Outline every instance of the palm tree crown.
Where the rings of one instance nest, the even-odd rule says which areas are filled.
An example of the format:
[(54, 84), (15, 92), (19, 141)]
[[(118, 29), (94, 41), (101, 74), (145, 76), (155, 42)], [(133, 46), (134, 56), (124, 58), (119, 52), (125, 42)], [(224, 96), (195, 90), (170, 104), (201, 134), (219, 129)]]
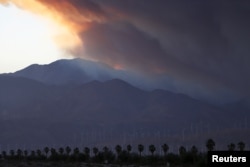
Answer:
[(206, 143), (206, 148), (207, 146), (208, 151), (213, 151), (215, 146), (215, 143), (212, 139), (208, 139)]
[(138, 150), (140, 154), (141, 157), (141, 153), (143, 152), (144, 149), (144, 146), (141, 144), (138, 145)]

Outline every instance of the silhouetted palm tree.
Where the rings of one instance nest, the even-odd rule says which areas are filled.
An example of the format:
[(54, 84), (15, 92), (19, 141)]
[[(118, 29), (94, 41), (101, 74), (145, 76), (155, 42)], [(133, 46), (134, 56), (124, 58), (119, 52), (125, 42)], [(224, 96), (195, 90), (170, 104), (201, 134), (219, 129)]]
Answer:
[(186, 154), (186, 148), (183, 146), (182, 145), (179, 149), (179, 154), (182, 156)]
[(104, 146), (103, 149), (104, 160), (106, 164), (107, 163), (109, 162), (113, 159), (113, 155), (112, 150), (111, 152), (107, 146)]
[(13, 157), (15, 156), (15, 151), (14, 150), (10, 150), (10, 156)]
[(118, 156), (119, 154), (120, 156), (120, 154), (122, 151), (122, 147), (120, 145), (116, 145), (115, 149)]
[(96, 157), (99, 151), (97, 147), (94, 147), (93, 150), (93, 152), (95, 156)]
[(195, 163), (198, 151), (197, 147), (196, 146), (192, 146), (191, 148), (191, 152), (193, 159), (193, 163)]
[(34, 150), (32, 150), (31, 153), (31, 157), (34, 158), (35, 158), (36, 154)]
[(130, 153), (132, 149), (132, 146), (131, 145), (127, 145), (127, 152)]
[(209, 151), (213, 151), (215, 146), (215, 142), (211, 139), (208, 139), (206, 143), (207, 150)]
[(144, 148), (145, 147), (141, 144), (138, 145), (138, 150), (141, 158), (141, 153), (143, 152)]
[(55, 156), (57, 154), (56, 149), (52, 148), (50, 150), (52, 156)]
[[(153, 155), (151, 156), (147, 156), (144, 158), (138, 158), (141, 157), (145, 147), (141, 144), (139, 144), (138, 147), (139, 154), (130, 154), (132, 149), (131, 145), (127, 145), (126, 150), (123, 150), (122, 145), (116, 145), (115, 150), (118, 156), (115, 155), (107, 146), (103, 147), (103, 152), (98, 150), (98, 148), (94, 147), (92, 148), (94, 156), (91, 162), (103, 163), (101, 162), (113, 163), (113, 162), (122, 164), (125, 163), (138, 165), (142, 162), (150, 163), (150, 165), (162, 165), (168, 164), (172, 165), (176, 164), (181, 165), (187, 163), (191, 164), (193, 162), (192, 166), (197, 166), (200, 162), (204, 167), (203, 163), (206, 161), (206, 157), (202, 154), (198, 154), (198, 150), (196, 146), (192, 146), (188, 153), (184, 146), (179, 147), (179, 156), (173, 153), (167, 154), (169, 150), (169, 146), (167, 144), (163, 144), (161, 147), (164, 153), (164, 158), (162, 155), (158, 157), (158, 156), (152, 156), (156, 154), (156, 147), (152, 144), (148, 146), (149, 151)], [(90, 155), (90, 149), (87, 147), (84, 148), (83, 153), (79, 151), (79, 148), (72, 149), (68, 146), (65, 148), (58, 148), (57, 150), (53, 148), (50, 149), (46, 146), (42, 152), (38, 149), (35, 151), (32, 150), (30, 154), (27, 150), (18, 149), (14, 151), (15, 150), (10, 150), (8, 155), (5, 151), (2, 151), (2, 155), (0, 155), (0, 161), (1, 159), (0, 165), (1, 167), (1, 162), (6, 160), (9, 161), (14, 160), (15, 162), (18, 158), (21, 160), (30, 161), (28, 160), (35, 161), (40, 161), (44, 159), (46, 153), (46, 157), (52, 155), (46, 161), (59, 161), (65, 158), (73, 162), (78, 162), (82, 161), (87, 162)], [(242, 152), (245, 148), (245, 143), (239, 142), (237, 145), (233, 143), (228, 145), (228, 149), (232, 151), (236, 150), (236, 146)], [(209, 151), (214, 150), (215, 143), (212, 139), (206, 140), (206, 146)], [(70, 155), (71, 151), (74, 154)], [(48, 154), (50, 150), (51, 154)]]
[(18, 158), (22, 158), (21, 157), (23, 153), (21, 149), (19, 149), (18, 148), (17, 153)]
[(90, 149), (87, 147), (84, 148), (84, 153), (89, 156), (90, 152)]
[(42, 153), (40, 149), (36, 149), (38, 150), (36, 152), (38, 157), (41, 157)]
[(169, 149), (169, 146), (167, 144), (163, 144), (162, 147), (163, 153), (164, 151), (164, 156), (166, 156)]
[(74, 148), (73, 153), (74, 151), (74, 155), (79, 155), (80, 152), (78, 147)]
[(45, 146), (44, 151), (47, 159), (48, 155), (48, 154), (50, 150), (47, 146), (46, 148)]
[(191, 152), (193, 155), (197, 155), (198, 151), (197, 147), (196, 146), (192, 146), (191, 148)]
[(2, 151), (3, 158), (6, 159), (7, 157), (7, 152), (6, 151)]
[(153, 157), (153, 155), (156, 149), (154, 145), (152, 144), (150, 145), (149, 146), (149, 150), (151, 153)]
[(245, 143), (241, 141), (241, 142), (238, 143), (238, 147), (240, 151), (244, 151), (245, 147)]
[(103, 147), (103, 152), (106, 153), (109, 151), (108, 147), (106, 146)]
[(26, 159), (28, 155), (28, 151), (26, 150), (24, 150), (24, 155)]
[(59, 151), (60, 155), (63, 155), (64, 151), (64, 148), (60, 147), (58, 151)]
[(234, 143), (230, 143), (228, 146), (228, 150), (230, 151), (234, 151), (236, 146), (235, 145)]
[(70, 154), (71, 150), (71, 149), (68, 145), (65, 149), (68, 156)]
[(85, 147), (84, 150), (84, 152), (86, 156), (87, 160), (89, 160), (90, 154), (90, 149), (87, 147)]

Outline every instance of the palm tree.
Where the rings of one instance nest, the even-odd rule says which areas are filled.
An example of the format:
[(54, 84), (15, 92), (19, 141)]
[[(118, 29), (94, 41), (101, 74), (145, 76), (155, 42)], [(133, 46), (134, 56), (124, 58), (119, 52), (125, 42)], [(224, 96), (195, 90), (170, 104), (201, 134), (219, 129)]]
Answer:
[(10, 150), (10, 154), (12, 158), (15, 156), (15, 151), (14, 150)]
[(71, 150), (71, 149), (68, 145), (65, 149), (68, 156), (70, 154)]
[(84, 150), (84, 152), (88, 161), (89, 158), (90, 156), (90, 149), (87, 147), (85, 147)]
[(37, 151), (37, 156), (40, 157), (41, 157), (42, 153), (40, 149), (37, 149), (36, 153)]
[(36, 155), (34, 150), (32, 150), (31, 153), (31, 157), (34, 158), (35, 158)]
[(120, 154), (122, 150), (122, 147), (120, 145), (116, 145), (115, 149), (117, 153), (117, 155), (121, 155)]
[(17, 155), (20, 159), (23, 153), (21, 149), (18, 149), (17, 151)]
[(196, 146), (192, 146), (191, 149), (191, 153), (193, 158), (193, 162), (194, 164), (197, 156), (198, 150)]
[(191, 148), (191, 152), (193, 155), (197, 155), (198, 151), (197, 147), (196, 146), (192, 146)]
[(79, 155), (80, 152), (78, 147), (74, 148), (73, 153), (74, 151), (74, 155)]
[(59, 150), (60, 155), (63, 155), (64, 151), (64, 148), (60, 147)]
[(54, 148), (50, 148), (50, 154), (51, 152), (50, 159), (53, 160), (59, 160), (59, 157), (56, 149)]
[(111, 158), (109, 157), (110, 155), (110, 151), (108, 147), (106, 146), (103, 147), (103, 152), (105, 164), (106, 163), (110, 161), (107, 159)]
[(127, 145), (127, 149), (128, 153), (130, 153), (132, 149), (132, 146), (131, 145)]
[(212, 139), (208, 139), (206, 143), (206, 148), (207, 146), (208, 151), (213, 151), (215, 146), (215, 143)]
[(182, 145), (179, 149), (179, 154), (182, 156), (186, 154), (186, 148), (183, 146)]
[(122, 147), (120, 145), (116, 145), (115, 148), (115, 150), (117, 154), (117, 160), (120, 160), (121, 156), (120, 156), (122, 151)]
[(90, 149), (87, 147), (84, 148), (84, 153), (89, 156), (90, 152)]
[(7, 152), (6, 151), (2, 151), (3, 158), (6, 159), (7, 157)]
[(28, 151), (26, 150), (24, 150), (24, 153), (25, 159), (28, 155)]
[(230, 143), (228, 146), (228, 150), (230, 151), (234, 151), (236, 146), (235, 145), (234, 143)]
[(153, 155), (156, 149), (154, 145), (152, 144), (150, 145), (149, 146), (149, 150), (151, 153), (153, 157)]
[(96, 158), (98, 152), (99, 152), (98, 148), (96, 147), (94, 147), (93, 150), (93, 152)]
[(238, 143), (238, 147), (240, 151), (244, 151), (245, 147), (245, 143), (241, 141), (241, 142)]
[(46, 147), (45, 146), (44, 151), (47, 159), (47, 156), (50, 150), (48, 147)]
[(140, 154), (140, 158), (141, 156), (142, 151), (143, 153), (144, 148), (145, 147), (141, 144), (138, 145), (138, 150)]
[(103, 147), (103, 152), (106, 153), (109, 151), (108, 147), (106, 146)]
[(56, 149), (52, 148), (50, 150), (52, 156), (55, 156), (57, 154)]
[(162, 147), (163, 153), (164, 151), (164, 156), (166, 156), (169, 149), (169, 146), (167, 144), (163, 144)]

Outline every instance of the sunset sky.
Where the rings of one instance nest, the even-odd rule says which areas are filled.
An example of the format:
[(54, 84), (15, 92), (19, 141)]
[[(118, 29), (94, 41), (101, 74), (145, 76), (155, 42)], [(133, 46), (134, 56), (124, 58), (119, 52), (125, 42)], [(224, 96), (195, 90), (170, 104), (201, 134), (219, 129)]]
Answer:
[(102, 62), (118, 69), (133, 71), (152, 78), (156, 76), (163, 77), (180, 92), (196, 93), (202, 91), (209, 96), (228, 97), (244, 97), (250, 95), (250, 20), (250, 4), (248, 0), (211, 0), (207, 1), (195, 0), (160, 0), (156, 1), (134, 0), (0, 0), (0, 46), (0, 73), (7, 72), (13, 72), (33, 63), (44, 64), (63, 58), (82, 58)]

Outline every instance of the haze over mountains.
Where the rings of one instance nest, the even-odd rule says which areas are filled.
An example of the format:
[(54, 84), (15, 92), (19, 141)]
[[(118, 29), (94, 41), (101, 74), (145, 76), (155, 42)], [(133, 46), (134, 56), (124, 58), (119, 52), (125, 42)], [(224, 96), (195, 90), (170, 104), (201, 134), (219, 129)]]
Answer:
[(230, 142), (242, 140), (247, 143), (250, 135), (250, 118), (249, 99), (244, 99), (240, 101), (222, 106), (216, 106), (200, 100), (195, 99), (183, 94), (179, 94), (160, 89), (154, 90), (143, 89), (148, 86), (143, 84), (142, 78), (137, 78), (137, 76), (125, 71), (115, 70), (104, 64), (78, 59), (73, 60), (60, 60), (48, 65), (32, 65), (16, 73), (0, 75), (0, 129), (2, 133), (0, 135), (0, 143), (3, 148), (10, 148), (20, 146), (27, 147), (73, 145), (77, 146), (86, 145), (114, 145), (118, 143), (129, 144), (148, 143), (159, 143), (168, 142), (177, 145), (184, 144), (188, 145), (197, 142), (198, 146), (202, 146), (207, 138), (212, 137), (217, 141), (220, 147), (225, 147)]
[(141, 86), (148, 89), (147, 83), (140, 81), (144, 77), (134, 74), (130, 73), (129, 71), (117, 70), (114, 69), (105, 64), (97, 62), (80, 59), (74, 59), (70, 60), (60, 60), (52, 63), (48, 65), (39, 65), (35, 64), (28, 67), (22, 70), (16, 72), (10, 75), (23, 77), (31, 79), (42, 82), (46, 84), (60, 85), (71, 84), (81, 84), (96, 80), (101, 81), (105, 81), (117, 78), (121, 79), (136, 85)]

